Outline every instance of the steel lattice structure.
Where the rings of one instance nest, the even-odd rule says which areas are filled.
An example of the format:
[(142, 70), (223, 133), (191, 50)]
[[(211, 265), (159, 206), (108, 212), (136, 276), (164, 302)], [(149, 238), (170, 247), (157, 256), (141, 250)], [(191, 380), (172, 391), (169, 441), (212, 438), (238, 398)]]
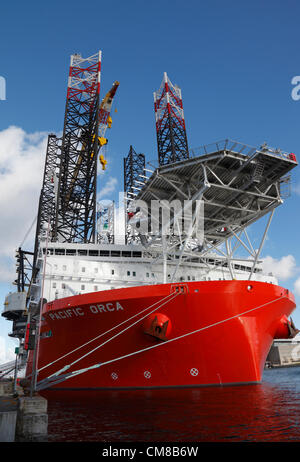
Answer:
[(126, 207), (125, 216), (126, 242), (129, 243), (128, 239), (129, 235), (128, 222), (132, 216), (130, 209), (130, 199), (133, 199), (138, 193), (144, 183), (145, 173), (145, 155), (141, 153), (138, 155), (131, 145), (129, 152), (126, 158), (124, 158), (124, 190), (126, 199), (125, 200), (125, 209)]
[(79, 55), (72, 55), (70, 67), (62, 144), (61, 160), (58, 185), (58, 193), (56, 207), (56, 215), (53, 238), (62, 242), (94, 242), (96, 231), (96, 190), (97, 168), (97, 157), (99, 149), (98, 131), (99, 125), (99, 105), (101, 62), (101, 50), (89, 58), (83, 58)]
[(35, 239), (34, 262), (34, 266), (35, 266), (38, 247), (38, 240), (41, 233), (44, 228), (48, 228), (48, 224), (50, 229), (49, 237), (52, 238), (55, 222), (55, 207), (57, 191), (57, 176), (59, 167), (61, 146), (60, 145), (61, 139), (57, 138), (55, 134), (49, 134), (48, 139), (44, 171), (43, 182), (39, 202), (37, 222)]
[(113, 201), (109, 203), (104, 204), (99, 202), (97, 205), (97, 231), (98, 243), (114, 243), (114, 223), (115, 205)]
[(181, 89), (177, 86), (172, 84), (165, 72), (164, 77), (161, 85), (158, 91), (154, 93), (154, 103), (156, 126), (158, 153), (158, 159), (159, 165), (164, 165), (177, 162), (185, 159), (189, 157), (188, 145), (186, 131), (184, 115), (182, 102)]
[[(150, 209), (152, 200), (166, 201), (170, 204), (174, 201), (185, 202), (193, 204), (200, 199), (204, 207), (203, 238), (201, 245), (191, 241), (194, 225), (189, 231), (178, 236), (164, 236), (161, 232), (155, 235), (147, 234), (139, 239), (148, 250), (156, 248), (169, 259), (177, 258), (177, 265), (172, 277), (173, 279), (179, 264), (183, 261), (193, 261), (200, 258), (209, 267), (211, 255), (217, 252), (220, 256), (220, 265), (228, 267), (234, 279), (232, 264), (237, 250), (242, 248), (248, 254), (253, 265), (249, 278), (253, 276), (275, 209), (283, 203), (290, 180), (289, 172), (298, 164), (294, 153), (289, 153), (263, 145), (257, 148), (231, 140), (225, 140), (190, 151), (190, 158), (176, 163), (161, 166), (155, 170), (136, 196), (136, 201), (145, 201), (146, 211)], [(245, 228), (265, 216), (269, 216), (258, 250), (254, 248)], [(170, 222), (172, 231), (176, 226), (182, 215), (178, 215)]]
[(124, 159), (124, 191), (128, 194), (134, 195), (139, 188), (137, 182), (141, 181), (141, 176), (145, 175), (144, 174), (145, 164), (145, 155), (141, 153), (139, 154), (136, 153), (131, 145), (128, 155)]

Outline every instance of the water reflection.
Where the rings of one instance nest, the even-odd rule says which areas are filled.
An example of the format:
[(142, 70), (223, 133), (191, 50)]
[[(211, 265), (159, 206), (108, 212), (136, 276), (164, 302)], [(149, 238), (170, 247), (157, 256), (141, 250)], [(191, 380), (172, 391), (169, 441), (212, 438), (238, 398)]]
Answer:
[(194, 441), (200, 442), (233, 441), (300, 441), (299, 417), (300, 367), (265, 371), (262, 384), (255, 385), (178, 389), (119, 391), (89, 391), (87, 395), (72, 391), (67, 393), (53, 392), (49, 395), (49, 441), (99, 441), (103, 442)]

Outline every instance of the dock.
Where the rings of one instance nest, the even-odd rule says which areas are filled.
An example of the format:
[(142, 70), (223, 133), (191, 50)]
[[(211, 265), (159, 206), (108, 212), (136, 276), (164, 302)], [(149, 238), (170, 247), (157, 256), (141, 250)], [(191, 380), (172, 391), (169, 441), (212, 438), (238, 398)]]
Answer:
[(293, 339), (278, 339), (274, 340), (266, 360), (266, 368), (300, 366), (300, 337), (298, 340), (296, 337)]
[(4, 380), (0, 382), (0, 442), (27, 442), (47, 441), (48, 420), (47, 407), (47, 400), (36, 393), (31, 397), (25, 395), (22, 387), (18, 385), (14, 393), (14, 384), (12, 380)]
[(15, 431), (17, 418), (18, 400), (11, 396), (0, 396), (0, 442), (11, 442), (15, 441)]

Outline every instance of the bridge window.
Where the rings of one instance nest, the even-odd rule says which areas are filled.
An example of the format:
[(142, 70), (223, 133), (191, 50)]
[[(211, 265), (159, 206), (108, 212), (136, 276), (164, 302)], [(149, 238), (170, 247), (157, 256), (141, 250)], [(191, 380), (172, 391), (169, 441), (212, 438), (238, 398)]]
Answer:
[(65, 255), (65, 249), (55, 249), (55, 255)]
[(99, 254), (98, 250), (89, 250), (89, 256), (98, 256)]
[[(47, 255), (53, 255), (54, 251), (53, 249), (48, 249), (47, 251)], [(46, 249), (44, 247), (43, 252), (44, 255), (46, 253)]]
[(134, 252), (132, 253), (133, 255), (132, 256), (136, 258), (137, 257), (141, 257), (142, 255), (142, 253), (140, 252)]
[(85, 290), (85, 285), (81, 285), (81, 290)]

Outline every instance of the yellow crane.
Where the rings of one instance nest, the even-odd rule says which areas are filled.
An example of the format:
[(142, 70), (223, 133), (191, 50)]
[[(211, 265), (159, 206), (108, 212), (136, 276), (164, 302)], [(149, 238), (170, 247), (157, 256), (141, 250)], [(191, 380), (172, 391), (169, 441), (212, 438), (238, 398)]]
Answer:
[[(113, 84), (111, 89), (107, 92), (100, 105), (99, 114), (98, 141), (98, 145), (101, 151), (102, 146), (106, 145), (108, 141), (105, 137), (105, 133), (107, 128), (111, 128), (112, 123), (112, 119), (110, 113), (114, 97), (120, 83), (116, 80)], [(83, 138), (81, 151), (79, 155), (76, 163), (76, 167), (73, 174), (71, 181), (69, 190), (66, 196), (66, 202), (68, 203), (80, 170), (86, 145), (86, 143)], [(102, 170), (105, 170), (106, 168), (107, 161), (102, 153), (100, 153), (99, 160), (102, 166)], [(92, 143), (94, 144), (95, 134), (94, 134), (92, 139)], [(94, 155), (94, 152), (91, 153), (91, 159)]]
[[(107, 93), (103, 99), (100, 106), (99, 119), (99, 132), (98, 141), (101, 149), (103, 145), (107, 144), (107, 138), (105, 138), (105, 133), (107, 128), (111, 128), (112, 123), (112, 119), (110, 114), (113, 101), (115, 95), (119, 85), (119, 81), (115, 81), (112, 86), (112, 87)], [(102, 166), (102, 169), (105, 170), (107, 162), (104, 158), (103, 154), (100, 154), (99, 160)]]

